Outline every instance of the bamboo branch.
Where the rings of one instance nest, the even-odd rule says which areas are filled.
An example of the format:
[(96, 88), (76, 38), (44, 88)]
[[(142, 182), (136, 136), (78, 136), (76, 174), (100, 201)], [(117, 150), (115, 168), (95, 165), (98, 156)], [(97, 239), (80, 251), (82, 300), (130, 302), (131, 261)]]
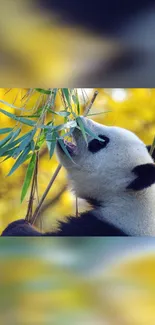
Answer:
[(61, 168), (61, 165), (59, 164), (55, 171), (55, 172), (52, 177), (42, 197), (32, 217), (30, 222), (32, 223), (30, 224), (34, 224), (37, 218), (40, 211), (42, 205), (51, 187), (59, 172)]
[[(43, 203), (49, 191), (57, 176), (62, 166), (59, 164), (55, 171), (55, 172), (50, 181), (37, 207), (35, 210), (33, 215), (30, 221), (31, 224), (33, 224), (35, 223), (37, 218), (39, 214)], [(95, 91), (93, 96), (89, 104), (86, 108), (84, 114), (84, 116), (87, 116), (96, 98), (98, 94), (98, 91)], [(78, 207), (77, 196), (76, 199), (76, 214), (78, 214)]]
[(30, 221), (32, 216), (33, 210), (33, 205), (35, 193), (35, 186), (38, 173), (38, 159), (39, 154), (37, 151), (36, 162), (35, 168), (34, 172), (32, 182), (31, 190), (29, 200), (27, 211), (27, 213), (25, 219), (28, 221)]
[(95, 91), (91, 101), (90, 101), (89, 105), (85, 108), (84, 114), (85, 118), (89, 113), (92, 106), (98, 94), (98, 91)]

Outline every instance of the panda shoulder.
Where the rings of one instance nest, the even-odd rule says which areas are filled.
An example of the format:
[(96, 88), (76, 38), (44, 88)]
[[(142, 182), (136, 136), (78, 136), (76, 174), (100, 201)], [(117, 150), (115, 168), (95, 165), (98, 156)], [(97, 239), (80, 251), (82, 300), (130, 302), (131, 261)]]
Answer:
[(59, 222), (59, 228), (57, 232), (53, 233), (46, 233), (45, 236), (79, 236), (77, 237), (84, 236), (127, 236), (127, 234), (125, 233), (120, 229), (103, 220), (102, 221), (98, 219), (96, 211), (90, 211), (83, 213), (78, 217), (68, 217), (66, 222)]

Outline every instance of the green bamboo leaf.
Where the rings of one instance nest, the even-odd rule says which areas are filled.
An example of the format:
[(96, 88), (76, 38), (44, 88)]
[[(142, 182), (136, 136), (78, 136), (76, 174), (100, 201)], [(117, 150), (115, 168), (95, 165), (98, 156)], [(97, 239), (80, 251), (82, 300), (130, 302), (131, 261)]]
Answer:
[(76, 120), (76, 115), (72, 108), (71, 102), (70, 97), (71, 99), (71, 95), (69, 94), (73, 93), (71, 91), (69, 92), (68, 88), (62, 88), (62, 92), (63, 94), (66, 99), (68, 105), (71, 110), (71, 112)]
[(16, 147), (12, 149), (10, 149), (6, 151), (2, 154), (1, 153), (0, 157), (8, 156), (9, 158), (12, 157), (13, 157), (14, 153), (17, 148), (20, 148), (18, 147), (20, 146)]
[(20, 117), (29, 118), (39, 118), (41, 116), (38, 114), (39, 115), (35, 114), (33, 115), (20, 115)]
[(0, 112), (9, 117), (15, 120), (27, 125), (32, 126), (34, 127), (36, 123), (35, 122), (25, 118), (21, 117), (17, 117), (16, 115), (6, 111), (0, 108)]
[(31, 181), (34, 171), (36, 163), (36, 153), (33, 153), (33, 154), (29, 163), (26, 174), (23, 185), (21, 195), (21, 203), (22, 203), (26, 195), (30, 185)]
[(13, 129), (14, 128), (3, 128), (1, 129), (0, 130), (0, 134), (3, 134), (11, 132)]
[(47, 90), (40, 88), (35, 88), (36, 91), (43, 94), (47, 94), (47, 95), (51, 94), (51, 90)]
[(48, 132), (46, 135), (46, 141), (49, 152), (50, 158), (50, 160), (53, 155), (55, 149), (56, 141), (57, 137), (55, 132), (53, 132), (49, 134)]
[(5, 152), (6, 148), (6, 146), (4, 146), (5, 144), (9, 142), (10, 145), (17, 136), (18, 136), (21, 131), (20, 127), (19, 129), (15, 130), (17, 131), (12, 131), (8, 136), (1, 141), (0, 140), (0, 145), (1, 149), (0, 150), (2, 153)]
[(45, 135), (45, 131), (44, 133), (43, 129), (36, 143), (36, 146), (37, 150), (41, 148), (46, 138)]
[(100, 141), (106, 142), (105, 141), (105, 140), (99, 137), (88, 128), (85, 126), (84, 126), (86, 133), (90, 135), (92, 137)]
[(53, 107), (55, 103), (56, 96), (58, 91), (58, 88), (54, 88), (52, 91), (53, 96), (52, 97), (51, 104), (49, 104)]
[(65, 145), (63, 140), (59, 138), (58, 137), (58, 141), (62, 149), (68, 157), (70, 159), (71, 159), (72, 162), (74, 163), (74, 162), (67, 149)]
[(50, 125), (50, 127), (47, 123), (46, 125), (42, 124), (40, 125), (38, 125), (37, 128), (45, 130), (51, 130), (52, 131), (55, 127)]
[(13, 135), (13, 131), (9, 133), (5, 138), (0, 141), (0, 148), (4, 146), (11, 138)]
[[(32, 155), (32, 153), (28, 154), (28, 155), (23, 162), (24, 162), (29, 159)], [(9, 154), (7, 157), (0, 162), (1, 163), (5, 161), (11, 157)]]
[(11, 138), (9, 142), (13, 142), (13, 140), (15, 140), (17, 138), (21, 131), (21, 128), (18, 128), (17, 130), (13, 132), (13, 136)]
[(32, 153), (35, 149), (35, 143), (33, 139), (32, 139), (30, 143), (30, 146)]
[(53, 88), (51, 92), (52, 95), (49, 102), (48, 103), (46, 107), (49, 112), (51, 111), (49, 109), (52, 107), (54, 107), (56, 97), (58, 90), (58, 88)]
[(15, 151), (13, 157), (15, 158), (19, 155), (21, 151), (25, 150), (25, 149), (31, 142), (31, 141), (33, 138), (36, 132), (36, 128), (28, 134), (27, 133), (27, 137), (24, 138), (21, 142), (19, 146)]
[(81, 118), (79, 117), (76, 118), (77, 123), (79, 126), (83, 136), (86, 142), (87, 143), (88, 143), (87, 140), (87, 138), (84, 125)]
[(77, 105), (77, 97), (74, 95), (72, 95), (73, 102)]
[(25, 148), (25, 149), (18, 158), (13, 166), (10, 171), (8, 175), (6, 176), (8, 176), (12, 175), (15, 171), (27, 158), (29, 151), (31, 150), (30, 145), (29, 146)]
[[(30, 158), (31, 158), (33, 153), (29, 153), (25, 158), (23, 161), (23, 163)], [(31, 151), (31, 147), (30, 145), (30, 149)]]
[(68, 136), (71, 136), (75, 128), (76, 127), (72, 128), (71, 127), (70, 131), (67, 132), (60, 136), (59, 138), (63, 138), (62, 139)]
[(109, 112), (113, 112), (110, 110), (107, 111), (95, 113), (91, 113), (86, 116), (92, 116), (104, 114)]
[(60, 125), (53, 128), (55, 131), (59, 131), (65, 129), (71, 128), (72, 126), (72, 128), (77, 126), (77, 124), (76, 120), (72, 120), (74, 121), (69, 121), (66, 123)]
[(53, 120), (52, 120), (48, 122), (47, 125), (48, 126), (53, 126)]
[(73, 102), (76, 104), (77, 108), (78, 115), (80, 115), (80, 107), (78, 95), (78, 92), (76, 92), (76, 96), (74, 95), (72, 95)]
[(7, 156), (7, 157), (3, 159), (0, 163), (2, 163), (10, 158), (10, 156)]
[(3, 100), (0, 100), (0, 103), (2, 103), (6, 105), (11, 108), (18, 109), (22, 110), (24, 108), (20, 108), (12, 104), (10, 104), (10, 103)]
[(37, 109), (35, 113), (34, 114), (34, 118), (35, 116), (38, 117), (39, 115), (39, 118), (42, 113), (44, 108), (45, 107), (41, 107), (37, 108)]
[(70, 96), (68, 88), (62, 88), (62, 91), (66, 99), (68, 106), (71, 107)]
[(63, 117), (68, 117), (71, 113), (67, 111), (63, 110), (59, 112), (58, 111), (58, 115), (59, 115)]
[(79, 116), (80, 114), (80, 103), (79, 102), (78, 91), (76, 95), (77, 99), (77, 110)]
[(40, 125), (37, 127), (45, 130), (50, 130), (51, 132), (54, 131), (60, 131), (64, 129), (67, 129), (72, 127), (76, 127), (77, 125), (76, 120), (71, 120), (73, 121), (68, 121), (67, 123), (61, 124), (57, 126), (50, 125), (46, 124), (48, 125)]
[(42, 133), (43, 131), (45, 135), (45, 137), (48, 132), (53, 132), (54, 126), (53, 121), (49, 121), (46, 125), (46, 126), (42, 128)]
[(6, 152), (10, 149), (14, 148), (15, 150), (15, 146), (28, 136), (28, 134), (32, 133), (32, 131), (30, 131), (24, 135), (16, 140), (5, 145), (4, 147), (0, 148), (0, 156), (3, 156), (5, 152)]
[(56, 115), (64, 117), (68, 117), (71, 113), (67, 111), (64, 110), (57, 112), (50, 109), (49, 112), (50, 112)]

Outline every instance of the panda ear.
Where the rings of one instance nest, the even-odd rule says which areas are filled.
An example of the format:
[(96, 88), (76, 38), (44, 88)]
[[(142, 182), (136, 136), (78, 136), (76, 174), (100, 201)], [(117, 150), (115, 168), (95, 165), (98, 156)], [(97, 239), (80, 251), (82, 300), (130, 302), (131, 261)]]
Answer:
[(149, 163), (147, 164), (139, 165), (135, 167), (132, 171), (137, 177), (136, 176), (135, 180), (130, 183), (127, 187), (127, 189), (131, 189), (137, 191), (142, 190), (149, 187), (153, 184), (155, 183), (155, 165), (153, 164)]
[[(152, 157), (155, 163), (155, 148), (152, 155)], [(145, 147), (147, 148), (147, 149), (150, 154), (151, 145), (149, 145)]]

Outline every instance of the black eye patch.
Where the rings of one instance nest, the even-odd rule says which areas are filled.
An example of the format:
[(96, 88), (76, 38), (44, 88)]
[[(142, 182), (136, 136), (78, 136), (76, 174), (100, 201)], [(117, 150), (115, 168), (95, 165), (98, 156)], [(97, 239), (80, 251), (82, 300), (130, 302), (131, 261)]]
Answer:
[(97, 139), (93, 139), (93, 140), (89, 142), (88, 146), (88, 150), (93, 153), (95, 153), (102, 149), (106, 147), (109, 142), (110, 141), (108, 137), (102, 135), (98, 135), (98, 137), (106, 141), (100, 141)]

